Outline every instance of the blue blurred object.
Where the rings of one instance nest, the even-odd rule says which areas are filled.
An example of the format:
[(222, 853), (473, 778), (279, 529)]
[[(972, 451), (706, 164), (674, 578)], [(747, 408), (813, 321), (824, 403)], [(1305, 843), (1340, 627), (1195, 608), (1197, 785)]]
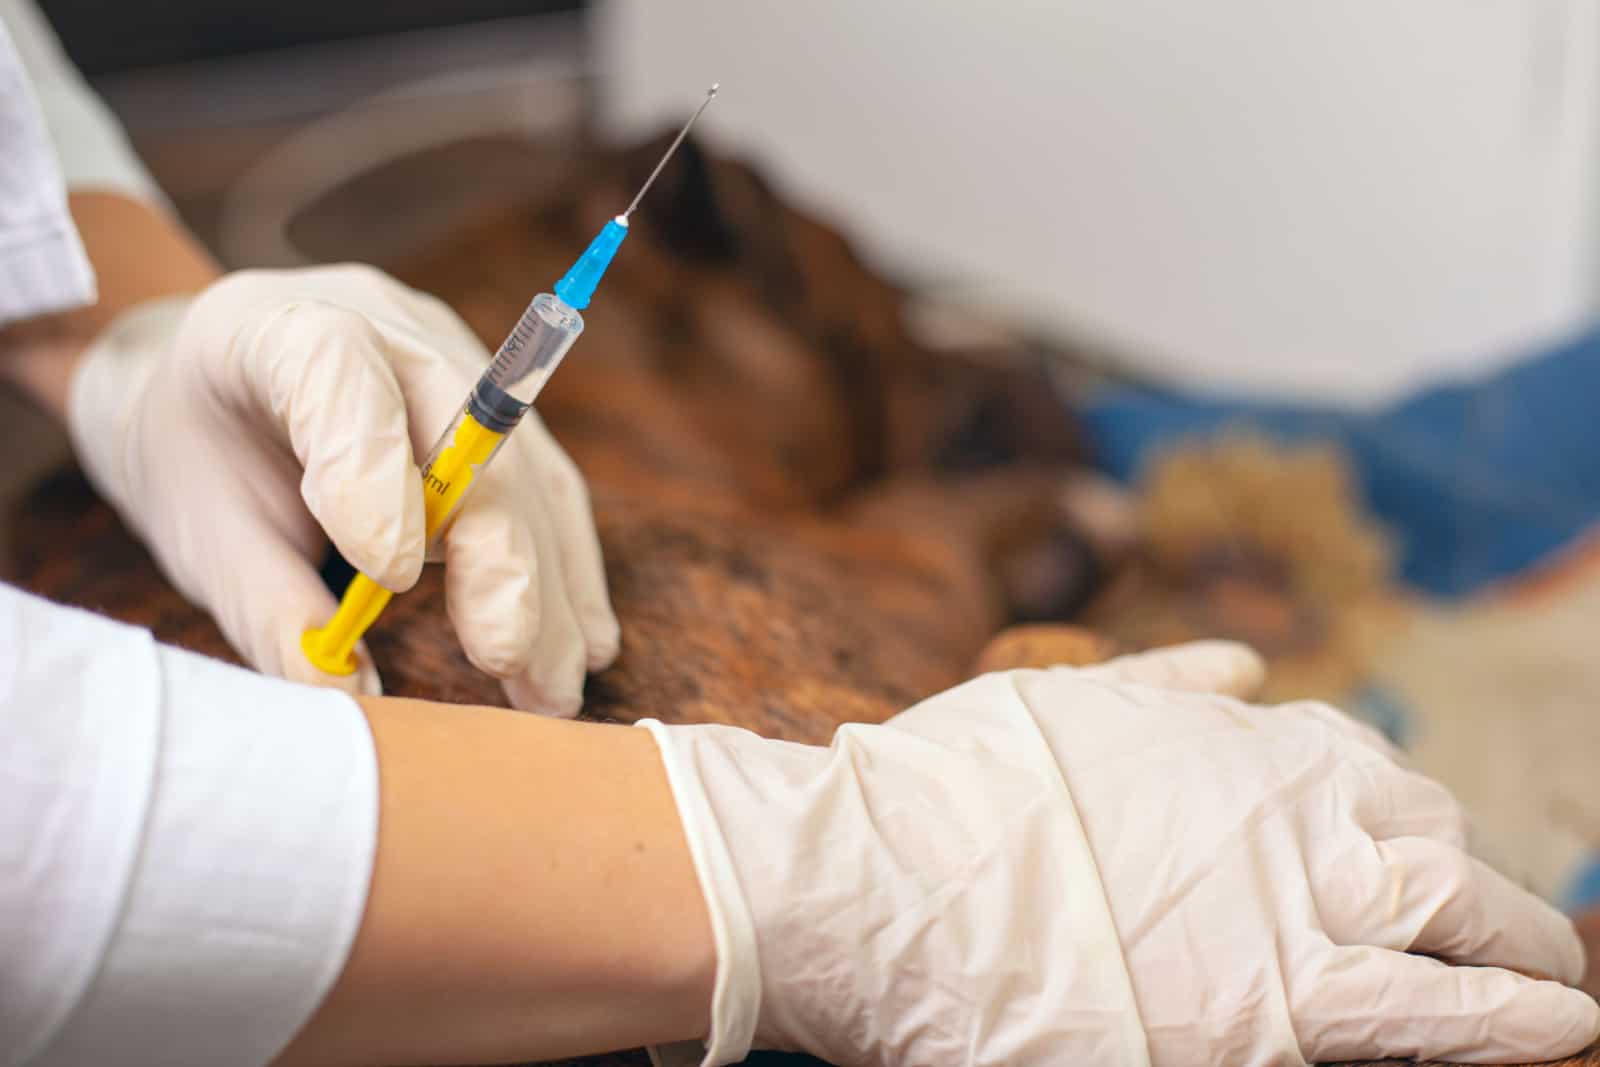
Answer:
[(1119, 388), (1093, 397), (1082, 413), (1102, 467), (1115, 478), (1131, 482), (1154, 452), (1188, 438), (1209, 437), (1229, 428), (1249, 428), (1281, 441), (1327, 440), (1343, 446), (1362, 484), (1368, 505), (1397, 538), (1403, 579), (1425, 592), (1456, 597), (1523, 570), (1574, 540), (1600, 518), (1600, 415), (1595, 409), (1600, 390), (1600, 328), (1562, 346), (1478, 382), (1427, 390), (1384, 412), (1356, 415), (1305, 407), (1189, 397), (1149, 389)]
[(1402, 749), (1407, 748), (1412, 740), (1413, 727), (1411, 713), (1404, 701), (1397, 695), (1374, 683), (1369, 683), (1351, 696), (1342, 709), (1381, 732), (1390, 742)]
[(1574, 913), (1596, 907), (1600, 907), (1600, 853), (1596, 853), (1587, 862), (1572, 881), (1565, 898), (1560, 902), (1565, 910)]

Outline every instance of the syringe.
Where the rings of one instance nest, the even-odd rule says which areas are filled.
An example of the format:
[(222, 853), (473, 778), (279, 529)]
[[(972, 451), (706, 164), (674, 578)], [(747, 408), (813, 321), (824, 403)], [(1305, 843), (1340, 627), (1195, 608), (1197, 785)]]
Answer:
[[(477, 382), (466, 401), (435, 444), (422, 467), (427, 547), (431, 550), (447, 528), (478, 477), (530, 407), (585, 327), (580, 311), (587, 307), (603, 274), (628, 233), (628, 219), (720, 87), (715, 83), (658, 162), (624, 212), (609, 221), (552, 291), (535, 297)], [(359, 572), (346, 588), (336, 613), (325, 626), (304, 631), (302, 649), (313, 665), (331, 675), (350, 675), (357, 669), (355, 646), (385, 608), (393, 593)]]

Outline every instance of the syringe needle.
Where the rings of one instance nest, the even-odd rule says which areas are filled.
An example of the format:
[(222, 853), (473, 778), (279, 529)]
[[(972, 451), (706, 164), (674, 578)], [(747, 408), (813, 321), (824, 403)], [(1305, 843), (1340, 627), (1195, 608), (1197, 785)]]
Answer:
[(625, 220), (632, 214), (698, 118), (719, 91), (720, 83), (716, 83), (709, 88), (705, 98), (677, 135), (620, 218)]

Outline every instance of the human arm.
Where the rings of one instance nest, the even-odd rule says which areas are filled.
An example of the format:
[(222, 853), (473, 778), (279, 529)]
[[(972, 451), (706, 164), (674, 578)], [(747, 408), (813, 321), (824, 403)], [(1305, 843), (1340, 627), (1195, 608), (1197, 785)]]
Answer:
[[(1495, 968), (1506, 965), (1576, 979), (1584, 963), (1569, 921), (1461, 852), (1460, 813), (1443, 789), (1400, 768), (1377, 736), (1322, 705), (1256, 708), (1219, 693), (1245, 694), (1260, 680), (1260, 661), (1237, 646), (1200, 645), (1080, 671), (996, 673), (940, 695), (881, 726), (848, 726), (828, 749), (772, 741), (732, 728), (648, 724), (660, 753), (611, 726), (529, 723), (474, 709), (469, 723), (419, 703), (366, 703), (385, 775), (412, 769), (383, 803), (405, 821), (381, 851), (368, 914), (345, 976), (280, 1066), (541, 1058), (665, 1040), (671, 1031), (711, 1034), (709, 1054), (696, 1042), (666, 1051), (667, 1063), (737, 1062), (751, 1046), (809, 1051), (833, 1062), (883, 1065), (1253, 1062), (1397, 1056), (1511, 1063), (1570, 1054), (1596, 1037), (1600, 1010), (1582, 994)], [(504, 840), (525, 838), (524, 806), (567, 824), (558, 867), (528, 850), (508, 865)], [(383, 888), (386, 850), (393, 853), (390, 898)], [(552, 935), (549, 916), (565, 912), (572, 923)], [(596, 977), (604, 984), (599, 1001), (582, 1000)], [(532, 952), (556, 973), (523, 967)], [(431, 753), (461, 753), (440, 769)]]
[(487, 708), (447, 707), (419, 701), (362, 698), (380, 766), (381, 830), (367, 908), (347, 966), (329, 998), (278, 1061), (279, 1067), (544, 1060), (695, 1037), (705, 1034), (716, 962), (705, 908), (655, 744), (646, 732), (615, 726), (564, 722)]
[(69, 391), (73, 376), (88, 347), (119, 315), (146, 302), (197, 293), (221, 276), (221, 268), (176, 219), (155, 204), (117, 192), (85, 190), (68, 194), (71, 217), (97, 275), (98, 299), (91, 305), (23, 320), (0, 328), (0, 377), (26, 393), (38, 406), (63, 423), (67, 417)]
[(260, 1067), (295, 1039), (283, 1063), (434, 1063), (536, 1058), (703, 1033), (713, 955), (697, 886), (651, 738), (626, 727), (570, 724), (503, 710), (373, 698), (359, 706), (343, 693), (282, 682), (154, 643), (148, 633), (0, 587), (0, 917), (0, 1066), (51, 1067), (110, 1062), (136, 1067)]
[[(45, 411), (65, 419), (67, 386), (78, 359), (91, 340), (119, 314), (144, 301), (198, 290), (221, 274), (217, 265), (173, 216), (157, 186), (132, 149), (116, 119), (75, 68), (33, 0), (0, 0), (0, 81), (5, 81), (4, 150), (20, 172), (6, 174), (5, 197), (26, 206), (0, 212), (0, 267), (5, 266), (7, 229), (62, 230), (62, 240), (30, 266), (37, 277), (11, 283), (27, 299), (8, 307), (0, 300), (0, 379), (22, 387)], [(41, 313), (28, 314), (29, 302)]]

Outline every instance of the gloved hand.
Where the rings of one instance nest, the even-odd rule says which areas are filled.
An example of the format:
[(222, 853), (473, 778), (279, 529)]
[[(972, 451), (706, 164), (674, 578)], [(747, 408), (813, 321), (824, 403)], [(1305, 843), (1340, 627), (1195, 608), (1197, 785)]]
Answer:
[[(1405, 1056), (1502, 1063), (1549, 1059), (1581, 1049), (1600, 1032), (1600, 1009), (1583, 993), (1495, 968), (1512, 967), (1577, 981), (1585, 961), (1569, 920), (1463, 852), (1461, 811), (1444, 788), (1395, 764), (1375, 734), (1324, 705), (1253, 706), (1229, 696), (1260, 678), (1260, 660), (1236, 644), (1199, 644), (1088, 668), (987, 674), (918, 705), (880, 726), (843, 726), (829, 749), (768, 741), (732, 727), (647, 725), (657, 738), (712, 918), (719, 964), (705, 1064), (737, 1062), (749, 1046), (801, 1050), (848, 1065), (1258, 1064)], [(680, 1047), (656, 1053), (663, 1063), (699, 1062)]]
[[(195, 298), (155, 302), (123, 314), (91, 346), (74, 376), (68, 425), (87, 474), (149, 546), (167, 575), (185, 595), (210, 611), (234, 647), (258, 669), (294, 679), (378, 692), (378, 678), (364, 647), (357, 676), (341, 680), (313, 669), (299, 647), (302, 630), (325, 622), (337, 605), (316, 573), (329, 538), (349, 562), (397, 593), (415, 584), (424, 561), (424, 508), (418, 466), (490, 358), (481, 343), (445, 304), (364, 266), (231, 273)], [(448, 609), (467, 656), (481, 669), (504, 680), (507, 695), (518, 707), (565, 715), (578, 711), (584, 672), (612, 661), (619, 643), (584, 482), (533, 412), (528, 413), (464, 505), (444, 541)]]

